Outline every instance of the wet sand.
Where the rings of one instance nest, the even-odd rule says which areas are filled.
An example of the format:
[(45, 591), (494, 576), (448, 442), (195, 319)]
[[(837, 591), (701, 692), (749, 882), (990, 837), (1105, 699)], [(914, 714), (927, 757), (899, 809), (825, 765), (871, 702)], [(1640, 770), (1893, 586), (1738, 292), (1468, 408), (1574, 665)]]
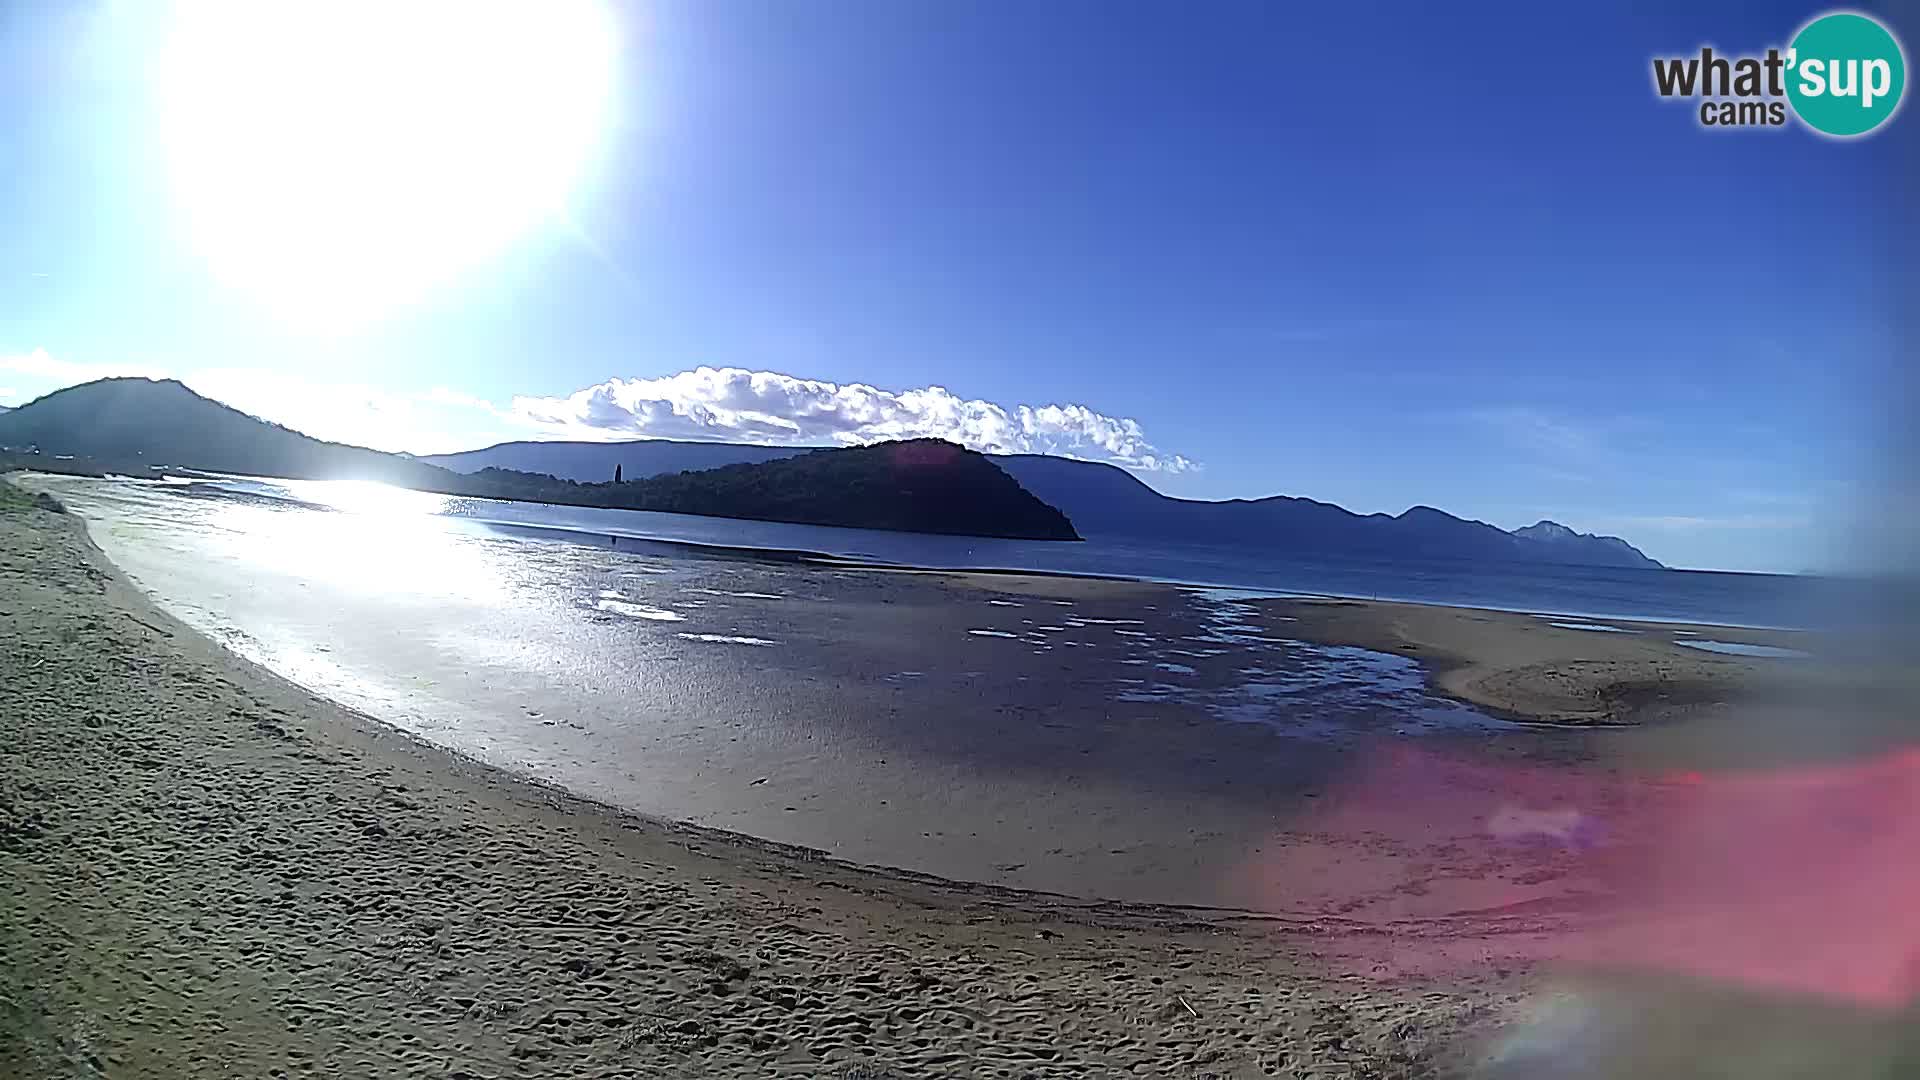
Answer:
[(1687, 643), (1703, 641), (1803, 651), (1814, 636), (1805, 632), (1739, 629), (1688, 624), (1585, 619), (1408, 604), (1331, 600), (1274, 604), (1274, 609), (1299, 619), (1289, 632), (1301, 639), (1373, 648), (1419, 659), (1436, 688), (1500, 714), (1532, 722), (1572, 726), (1649, 724), (1680, 719), (1703, 708), (1766, 694), (1766, 688), (1805, 674), (1802, 667), (1781, 668), (1771, 657), (1701, 651)]

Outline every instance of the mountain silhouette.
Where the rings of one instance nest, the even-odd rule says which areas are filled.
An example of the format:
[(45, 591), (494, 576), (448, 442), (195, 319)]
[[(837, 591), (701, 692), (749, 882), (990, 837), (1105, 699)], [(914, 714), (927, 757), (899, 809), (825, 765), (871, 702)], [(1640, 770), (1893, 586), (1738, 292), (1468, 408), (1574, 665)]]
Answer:
[(47, 455), (65, 454), (94, 459), (129, 474), (145, 474), (154, 465), (300, 479), (357, 479), (428, 488), (463, 482), (455, 473), (404, 457), (316, 439), (202, 397), (178, 381), (113, 377), (59, 390), (0, 416), (0, 445), (21, 449), (35, 446)]
[[(777, 460), (671, 473), (593, 487), (598, 492), (595, 505), (834, 526), (856, 521), (866, 527), (920, 532), (1052, 540), (1080, 539), (1067, 515), (1034, 496), (984, 455), (941, 440), (923, 439), (806, 452)], [(982, 521), (991, 518), (991, 534), (984, 532)]]
[(1037, 455), (1019, 455), (998, 459), (1029, 490), (1067, 512), (1086, 536), (1106, 535), (1216, 546), (1255, 547), (1376, 559), (1439, 558), (1556, 563), (1656, 569), (1662, 566), (1619, 538), (1588, 536), (1551, 522), (1552, 538), (1538, 525), (1512, 533), (1483, 522), (1463, 519), (1429, 506), (1415, 506), (1397, 515), (1358, 514), (1334, 504), (1290, 496), (1214, 501), (1179, 499), (1163, 495), (1118, 466)]
[[(1618, 537), (1585, 535), (1550, 521), (1511, 532), (1420, 505), (1398, 515), (1358, 514), (1334, 504), (1290, 496), (1216, 501), (1181, 499), (1162, 494), (1126, 470), (1113, 465), (1045, 455), (1005, 455), (992, 459), (1031, 493), (1065, 513), (1083, 536), (1379, 559), (1446, 558), (1658, 569), (1661, 565)], [(465, 473), (488, 467), (544, 472), (574, 480), (599, 479), (619, 465), (629, 480), (723, 462), (768, 462), (807, 453), (808, 448), (652, 440), (617, 442), (510, 442), (472, 451), (420, 458)]]

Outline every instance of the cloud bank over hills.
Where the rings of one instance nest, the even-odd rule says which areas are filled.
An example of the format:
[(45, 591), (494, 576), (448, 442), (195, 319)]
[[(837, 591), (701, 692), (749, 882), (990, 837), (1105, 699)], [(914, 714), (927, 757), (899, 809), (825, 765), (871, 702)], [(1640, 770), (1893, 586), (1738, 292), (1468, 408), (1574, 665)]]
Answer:
[(322, 437), (384, 450), (429, 453), (463, 450), (511, 439), (564, 439), (598, 441), (662, 438), (784, 446), (854, 445), (924, 437), (943, 439), (988, 454), (1042, 453), (1111, 463), (1142, 472), (1179, 473), (1199, 468), (1196, 462), (1155, 445), (1135, 419), (1110, 415), (1082, 403), (1011, 404), (963, 397), (938, 385), (894, 391), (858, 383), (841, 384), (764, 370), (703, 366), (653, 378), (615, 378), (559, 396), (516, 395), (506, 407), (458, 389), (437, 386), (414, 394), (349, 383), (331, 383), (264, 369), (215, 368), (181, 372), (143, 364), (90, 364), (66, 360), (38, 350), (0, 358), (0, 370), (43, 385), (18, 399), (108, 376), (176, 378), (203, 394), (258, 416)]
[(789, 445), (847, 445), (931, 436), (991, 454), (1038, 453), (1080, 457), (1147, 471), (1184, 472), (1196, 466), (1189, 458), (1157, 448), (1134, 419), (1108, 415), (1083, 404), (1006, 404), (962, 397), (939, 385), (894, 391), (857, 383), (844, 384), (801, 378), (779, 372), (705, 366), (656, 378), (612, 379), (562, 397), (515, 397), (510, 413), (530, 424), (576, 439), (626, 439), (652, 437)]

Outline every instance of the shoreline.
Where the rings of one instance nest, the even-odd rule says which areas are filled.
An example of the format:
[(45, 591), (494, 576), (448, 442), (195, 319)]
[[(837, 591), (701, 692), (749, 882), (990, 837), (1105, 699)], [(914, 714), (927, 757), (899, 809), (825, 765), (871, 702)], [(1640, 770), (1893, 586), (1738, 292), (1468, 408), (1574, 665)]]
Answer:
[[(1141, 576), (1008, 567), (955, 567), (921, 566), (855, 560), (820, 554), (816, 564), (824, 567), (910, 574), (997, 577), (1037, 577), (1136, 584), (1194, 592), (1226, 592), (1242, 594), (1250, 602), (1328, 603), (1335, 602), (1431, 608), (1450, 611), (1479, 612), (1574, 620), (1627, 623), (1661, 630), (1704, 630), (1748, 632), (1762, 634), (1818, 634), (1814, 628), (1669, 619), (1640, 615), (1611, 615), (1589, 612), (1554, 612), (1525, 608), (1458, 604), (1334, 592), (1301, 592), (1261, 588), (1221, 582), (1206, 582)], [(749, 554), (764, 550), (776, 555), (786, 554), (779, 549), (730, 549)], [(649, 540), (675, 546), (681, 541)], [(685, 546), (702, 547), (697, 543), (685, 542)]]
[[(1277, 924), (1340, 924), (1321, 916), (1294, 916), (1233, 908), (1087, 897), (940, 876), (899, 867), (850, 861), (818, 848), (772, 840), (747, 833), (653, 815), (570, 789), (560, 783), (497, 766), (426, 738), (334, 700), (235, 654), (158, 606), (147, 604), (121, 613), (142, 628), (170, 639), (183, 636), (202, 649), (221, 653), (250, 677), (273, 685), (279, 693), (305, 697), (348, 720), (355, 735), (378, 743), (396, 739), (406, 755), (458, 773), (478, 772), (510, 786), (524, 786), (528, 797), (535, 796), (562, 812), (604, 818), (625, 827), (665, 834), (693, 851), (701, 844), (724, 846), (745, 856), (793, 866), (826, 867), (849, 877), (880, 878), (903, 897), (927, 889), (929, 899), (982, 903), (1041, 912), (1099, 913), (1115, 920), (1102, 926), (1177, 925), (1189, 928), (1212, 927), (1223, 921), (1248, 921)], [(39, 509), (56, 513), (73, 523), (92, 560), (87, 576), (105, 572), (131, 592), (139, 590), (93, 541), (84, 522), (49, 495)]]
[[(1804, 643), (1814, 632), (1730, 627), (1693, 622), (1589, 618), (1606, 623), (1633, 623), (1633, 632), (1611, 633), (1557, 627), (1542, 613), (1421, 603), (1324, 596), (1246, 595), (1235, 600), (1287, 625), (1275, 632), (1312, 644), (1356, 648), (1417, 661), (1425, 684), (1440, 695), (1518, 723), (1573, 732), (1601, 726), (1628, 728), (1671, 718), (1660, 697), (1663, 692), (1694, 703), (1732, 701), (1799, 671), (1804, 662), (1706, 652), (1681, 645), (1682, 638), (1708, 633), (1750, 644), (1781, 647)], [(1023, 578), (1042, 583), (1062, 576), (1035, 572), (984, 576), (968, 571), (913, 571), (996, 592)], [(1219, 587), (1175, 585), (1136, 579), (1114, 579), (1140, 587), (1144, 595), (1208, 593)]]
[[(10, 967), (0, 1059), (25, 1076), (81, 1068), (173, 1075), (257, 1074), (345, 1061), (356, 1075), (511, 1068), (518, 1075), (839, 1074), (861, 1063), (904, 1076), (974, 1072), (1066, 1077), (1150, 1069), (1256, 1075), (1280, 1062), (1422, 1062), (1448, 1076), (1474, 1053), (1473, 1018), (1518, 994), (1518, 959), (1416, 983), (1388, 978), (1357, 1002), (1347, 972), (1374, 968), (1392, 930), (1311, 918), (1294, 923), (1076, 900), (864, 870), (745, 838), (683, 829), (518, 778), (415, 739), (260, 671), (152, 606), (101, 553), (76, 517), (28, 506), (0, 485), (0, 593), (12, 613), (0, 692), (10, 753), (0, 760), (0, 865), (16, 885), (3, 926)], [(1443, 937), (1474, 932), (1476, 954), (1506, 955), (1497, 926), (1451, 927)], [(1348, 1017), (1337, 1048), (1309, 1034), (1330, 1015)]]
[[(787, 843), (739, 831), (655, 815), (569, 788), (558, 782), (495, 765), (337, 701), (239, 655), (149, 600), (92, 538), (85, 520), (48, 494), (36, 494), (33, 510), (58, 514), (64, 528), (74, 529), (88, 561), (83, 571), (90, 580), (107, 580), (139, 600), (120, 612), (136, 625), (169, 639), (183, 638), (251, 678), (272, 685), (278, 693), (302, 698), (346, 720), (355, 736), (382, 743), (395, 739), (408, 755), (460, 773), (479, 773), (510, 786), (522, 786), (547, 803), (568, 812), (603, 817), (624, 826), (662, 833), (695, 850), (700, 843), (727, 847), (748, 856), (806, 867), (827, 867), (846, 876), (881, 879), (905, 897), (927, 889), (919, 899), (984, 903), (1035, 913), (1099, 914), (1109, 927), (1148, 925), (1209, 929), (1236, 922), (1377, 935), (1388, 931), (1378, 922), (1303, 912), (1273, 912), (1240, 907), (1082, 896), (939, 875), (891, 865), (850, 860), (813, 846)], [(1137, 584), (1157, 592), (1164, 583), (1121, 577), (1007, 570), (1006, 575), (1059, 581)], [(996, 588), (996, 572), (909, 569), (901, 572), (959, 578), (978, 587)], [(1375, 639), (1370, 643), (1350, 634), (1328, 643), (1396, 652), (1405, 642)], [(1583, 726), (1532, 717), (1538, 725), (1580, 731)], [(1436, 605), (1406, 604), (1445, 612), (1468, 613), (1484, 610)], [(1450, 669), (1420, 661), (1431, 683)], [(1443, 916), (1400, 921), (1445, 925), (1463, 920)], [(877, 565), (834, 568), (895, 572), (895, 568)], [(1499, 711), (1498, 706), (1450, 694), (1458, 699)], [(1398, 602), (1352, 601), (1375, 608)], [(10, 488), (0, 475), (0, 501)], [(1316, 604), (1318, 599), (1295, 599), (1287, 603)], [(1309, 629), (1302, 640), (1323, 640)]]
[(1554, 945), (1592, 922), (1564, 905), (1461, 912), (1445, 919), (1348, 919), (1333, 911), (1289, 917), (1082, 900), (867, 868), (723, 831), (689, 828), (611, 807), (472, 760), (323, 699), (249, 663), (155, 607), (98, 548), (77, 516), (52, 512), (0, 482), (0, 604), (10, 615), (0, 659), (0, 870), (14, 886), (0, 896), (0, 1072), (21, 1075), (359, 1075), (951, 1077), (1371, 1075), (1429, 1079), (1520, 1074), (1565, 1033), (1538, 1010), (1569, 1008), (1621, 1030), (1638, 1057), (1681, 1075), (1735, 1047), (1702, 1045), (1689, 1021), (1769, 1008), (1773, 1046), (1825, 1040), (1833, 1061), (1852, 1063), (1891, 1037), (1883, 1017), (1643, 974), (1555, 969)]
[(1800, 673), (1801, 662), (1727, 655), (1688, 648), (1680, 639), (1704, 632), (1769, 647), (1802, 642), (1801, 632), (1744, 630), (1734, 633), (1707, 624), (1641, 621), (1630, 634), (1557, 627), (1537, 614), (1380, 601), (1286, 601), (1280, 605), (1300, 618), (1293, 631), (1306, 641), (1374, 649), (1419, 660), (1430, 688), (1518, 723), (1561, 729), (1636, 728), (1667, 722), (1695, 706), (1735, 703)]
[[(1490, 753), (1571, 765), (1592, 756), (1591, 734), (1675, 705), (1662, 690), (1711, 705), (1752, 663), (1682, 650), (1638, 634), (1590, 634), (1470, 609), (1337, 601), (1220, 601), (1168, 585), (1043, 575), (859, 571), (488, 540), (392, 545), (378, 523), (352, 515), (265, 514), (78, 484), (34, 486), (71, 497), (118, 567), (189, 625), (255, 663), (432, 744), (624, 810), (823, 853), (846, 864), (1088, 901), (1313, 918), (1347, 910), (1364, 922), (1434, 916), (1513, 899), (1545, 900), (1573, 885), (1526, 885), (1548, 869), (1526, 852), (1490, 851), (1463, 883), (1432, 887), (1418, 903), (1399, 893), (1382, 853), (1315, 841), (1347, 869), (1306, 889), (1274, 892), (1262, 867), (1324, 796), (1350, 786), (1358, 769), (1400, 747), (1471, 757)], [(460, 601), (470, 581), (539, 580), (540, 587)], [(1405, 845), (1442, 851), (1447, 845), (1405, 822)], [(1484, 846), (1470, 820), (1452, 820), (1454, 842)], [(196, 539), (212, 523), (241, 545), (210, 547)], [(1614, 692), (1628, 683), (1653, 683), (1644, 702)], [(476, 542), (502, 554), (482, 562), (462, 553)], [(360, 568), (379, 566), (379, 585), (364, 587)], [(446, 628), (452, 644), (418, 646)], [(1039, 828), (1032, 807), (1061, 819)], [(417, 590), (422, 574), (450, 581)]]

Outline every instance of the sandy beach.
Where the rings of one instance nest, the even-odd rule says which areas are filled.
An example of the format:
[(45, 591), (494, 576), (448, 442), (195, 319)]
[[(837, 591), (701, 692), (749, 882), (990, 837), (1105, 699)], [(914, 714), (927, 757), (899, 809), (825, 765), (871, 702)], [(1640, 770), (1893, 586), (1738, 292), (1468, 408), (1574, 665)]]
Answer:
[[(1656, 990), (1550, 981), (1540, 946), (1583, 917), (1578, 910), (1439, 911), (1434, 900), (1349, 914), (1338, 901), (1358, 885), (1338, 871), (1287, 876), (1291, 914), (1270, 917), (1053, 896), (850, 865), (812, 852), (614, 810), (461, 758), (321, 699), (250, 665), (158, 609), (94, 549), (81, 522), (0, 487), (0, 604), (8, 627), (0, 662), (0, 872), (8, 882), (3, 930), (8, 964), (0, 1071), (19, 1076), (1233, 1076), (1641, 1075), (1688, 1060), (1701, 1043), (1653, 1001), (1674, 999), (1740, 1017), (1748, 999), (1664, 983)], [(1439, 685), (1494, 709), (1567, 721), (1616, 723), (1712, 708), (1745, 661), (1684, 654), (1652, 638), (1544, 628), (1527, 616), (1294, 601), (1270, 606), (1300, 636), (1430, 654)], [(1652, 1031), (1632, 1063), (1551, 1074), (1531, 1069), (1516, 1037), (1538, 1038), (1540, 1008), (1606, 1000), (1615, 1029)], [(1746, 1049), (1847, 1038), (1853, 1055), (1823, 1075), (1875, 1075), (1891, 1053), (1880, 1015), (1802, 1007)], [(1455, 893), (1422, 857), (1373, 840), (1356, 872), (1435, 881), (1415, 892), (1455, 906), (1511, 867), (1483, 866)], [(940, 587), (1039, 598), (1159, 587), (967, 575)], [(1535, 761), (1591, 754), (1580, 733), (1551, 732)], [(1331, 850), (1296, 823), (1297, 854)], [(1566, 682), (1568, 640), (1584, 665)]]
[(6, 611), (4, 830), (8, 1075), (601, 1075), (1001, 1076), (1118, 1074), (1259, 1075), (1293, 1064), (1428, 1061), (1501, 992), (1368, 987), (1310, 973), (1280, 935), (1243, 935), (1163, 912), (1098, 909), (858, 872), (759, 845), (629, 817), (462, 762), (253, 670), (153, 608), (98, 557), (76, 520), (11, 500), (0, 526), (0, 604)]

